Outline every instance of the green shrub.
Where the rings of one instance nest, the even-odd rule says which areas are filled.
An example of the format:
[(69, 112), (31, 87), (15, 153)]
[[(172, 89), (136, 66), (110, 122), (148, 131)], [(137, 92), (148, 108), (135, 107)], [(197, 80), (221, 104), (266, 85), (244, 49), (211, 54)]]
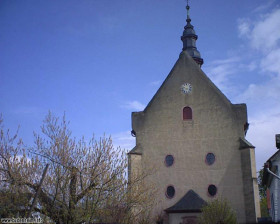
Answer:
[(237, 224), (237, 220), (236, 215), (232, 208), (230, 206), (227, 200), (223, 199), (215, 199), (202, 208), (202, 213), (199, 218), (199, 223), (202, 224)]

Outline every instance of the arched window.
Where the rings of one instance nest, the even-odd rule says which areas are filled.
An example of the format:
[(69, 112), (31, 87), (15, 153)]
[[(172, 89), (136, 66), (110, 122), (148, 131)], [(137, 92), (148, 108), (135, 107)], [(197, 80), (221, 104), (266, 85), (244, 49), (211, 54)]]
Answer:
[(189, 107), (184, 107), (183, 110), (183, 120), (191, 120), (192, 118), (192, 109)]

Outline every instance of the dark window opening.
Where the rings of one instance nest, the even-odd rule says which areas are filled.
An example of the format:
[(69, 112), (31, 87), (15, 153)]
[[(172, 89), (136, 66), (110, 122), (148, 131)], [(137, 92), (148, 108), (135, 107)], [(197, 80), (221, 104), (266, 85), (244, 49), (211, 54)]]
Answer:
[(168, 167), (172, 166), (174, 162), (174, 157), (171, 155), (167, 155), (165, 158), (165, 165)]
[(189, 107), (184, 107), (183, 110), (183, 120), (191, 120), (192, 118), (192, 109)]
[(249, 123), (247, 121), (244, 125), (244, 129), (245, 137), (249, 128)]
[(208, 165), (212, 165), (215, 161), (215, 155), (212, 153), (208, 153), (206, 156), (206, 162)]
[(175, 194), (175, 188), (172, 186), (168, 186), (166, 192), (166, 196), (169, 198), (173, 198)]
[(216, 195), (217, 191), (217, 187), (214, 185), (209, 185), (208, 190), (209, 195), (212, 196), (212, 197)]

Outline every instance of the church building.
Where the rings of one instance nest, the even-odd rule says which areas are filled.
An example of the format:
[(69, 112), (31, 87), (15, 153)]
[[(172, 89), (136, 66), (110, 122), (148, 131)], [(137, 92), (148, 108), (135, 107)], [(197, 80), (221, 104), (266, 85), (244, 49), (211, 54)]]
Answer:
[(260, 217), (259, 197), (256, 172), (255, 155), (255, 147), (245, 139), (248, 125), (246, 104), (232, 104), (227, 98), (213, 83), (202, 70), (203, 60), (196, 46), (197, 37), (189, 15), (189, 5), (187, 5), (187, 22), (181, 39), (183, 43), (183, 49), (177, 61), (169, 74), (149, 103), (142, 112), (132, 112), (132, 133), (136, 138), (136, 146), (128, 153), (129, 171), (129, 179), (133, 178), (140, 172), (152, 167), (153, 172), (144, 178), (144, 182), (153, 184), (156, 191), (156, 203), (153, 210), (155, 216), (163, 214), (163, 224), (176, 224), (197, 223), (197, 218), (201, 212), (202, 206), (215, 198), (224, 198), (228, 200), (231, 206), (236, 212), (239, 223), (256, 223), (257, 217)]

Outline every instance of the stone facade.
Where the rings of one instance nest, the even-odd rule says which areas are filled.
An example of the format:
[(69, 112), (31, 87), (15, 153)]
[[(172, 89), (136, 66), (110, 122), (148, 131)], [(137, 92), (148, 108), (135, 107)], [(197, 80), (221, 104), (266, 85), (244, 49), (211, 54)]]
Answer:
[[(244, 139), (245, 135), (244, 126), (247, 122), (247, 109), (245, 104), (232, 104), (210, 80), (187, 52), (183, 51), (170, 73), (144, 111), (132, 113), (132, 128), (136, 134), (136, 146), (129, 154), (129, 179), (143, 171), (148, 167), (154, 171), (144, 179), (145, 183), (153, 183), (157, 190), (156, 199), (157, 203), (153, 210), (154, 215), (160, 214), (166, 209), (174, 205), (190, 190), (195, 191), (203, 200), (208, 201), (218, 197), (226, 198), (237, 213), (239, 223), (254, 223), (260, 215), (258, 192), (255, 163), (254, 148)], [(183, 109), (186, 105), (192, 109), (192, 119), (183, 120)], [(183, 94), (180, 88), (185, 83), (192, 84), (192, 91), (188, 94)], [(180, 218), (180, 214), (171, 214), (165, 223), (177, 223)], [(214, 153), (215, 161), (211, 166), (206, 163), (206, 153)], [(167, 186), (173, 186), (176, 194), (171, 199), (166, 196)], [(217, 186), (217, 194), (213, 197), (208, 194), (208, 185), (213, 185)], [(166, 155), (172, 155), (174, 159), (174, 164), (168, 168), (165, 163)]]

